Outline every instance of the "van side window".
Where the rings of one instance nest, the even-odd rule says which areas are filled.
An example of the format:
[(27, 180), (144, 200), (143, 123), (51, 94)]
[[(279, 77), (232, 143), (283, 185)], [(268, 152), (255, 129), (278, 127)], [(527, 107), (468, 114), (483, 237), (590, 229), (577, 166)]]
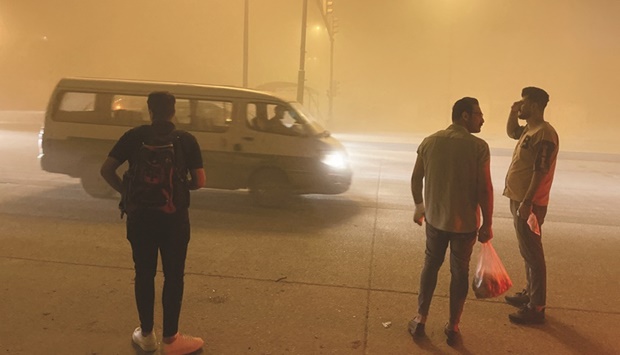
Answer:
[(253, 129), (257, 130), (261, 130), (259, 126), (259, 122), (267, 116), (266, 109), (266, 105), (264, 104), (249, 103), (246, 107), (246, 114), (247, 126)]
[(193, 129), (198, 131), (213, 132), (226, 132), (228, 129), (232, 121), (232, 110), (233, 106), (231, 102), (221, 101), (200, 100), (196, 100), (195, 103), (194, 113), (191, 120)]
[(76, 92), (64, 92), (59, 97), (59, 104), (56, 112), (53, 116), (54, 121), (81, 123), (97, 123), (106, 122), (107, 118), (99, 112), (95, 111), (97, 96), (95, 93)]
[(294, 118), (295, 112), (291, 110), (288, 106), (282, 104), (260, 103), (251, 103), (247, 105), (246, 114), (247, 123), (250, 128), (261, 131), (278, 134), (295, 136), (301, 134), (298, 130), (293, 128), (296, 122)]
[(146, 102), (148, 97), (144, 96), (121, 95), (115, 95), (112, 97), (111, 108), (111, 112), (112, 124), (135, 126), (137, 126), (150, 123), (150, 118)]
[[(132, 95), (101, 93), (73, 92), (65, 92), (60, 94), (56, 113), (53, 117), (55, 121), (124, 126), (134, 127), (151, 123), (147, 102), (147, 95)], [(177, 128), (190, 131), (215, 132), (226, 132), (231, 124), (233, 115), (233, 103), (228, 101), (205, 100), (177, 97), (175, 106), (176, 112), (173, 122)]]
[(181, 99), (177, 98), (175, 106), (175, 117), (172, 122), (175, 124), (176, 128), (187, 130), (191, 130), (191, 103), (189, 99)]
[(59, 109), (61, 111), (69, 112), (82, 111), (94, 111), (95, 105), (96, 94), (94, 93), (66, 92), (62, 97)]

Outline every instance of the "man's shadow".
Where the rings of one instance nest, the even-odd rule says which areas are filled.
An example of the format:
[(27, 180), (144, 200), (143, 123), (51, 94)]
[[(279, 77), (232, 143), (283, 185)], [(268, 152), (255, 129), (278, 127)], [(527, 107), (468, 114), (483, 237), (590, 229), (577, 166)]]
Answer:
[[(135, 355), (165, 355), (161, 347), (161, 342), (158, 349), (154, 351), (147, 352), (143, 350), (137, 345), (132, 342), (132, 346), (135, 352)], [(204, 347), (190, 354), (193, 355), (200, 355), (205, 354), (205, 352)]]
[(577, 353), (584, 354), (610, 354), (610, 348), (606, 348), (601, 344), (595, 342), (579, 333), (572, 327), (562, 322), (558, 319), (547, 315), (546, 320), (544, 325), (527, 326), (547, 333), (562, 343), (568, 348), (573, 350)]
[[(428, 335), (420, 337), (412, 337), (413, 341), (420, 349), (424, 350), (424, 353), (428, 353), (440, 355), (446, 353), (436, 346)], [(458, 339), (457, 343), (450, 347), (460, 354), (470, 355), (474, 355), (465, 347), (465, 342), (462, 337)], [(440, 337), (445, 345), (446, 338), (443, 337), (443, 331)]]

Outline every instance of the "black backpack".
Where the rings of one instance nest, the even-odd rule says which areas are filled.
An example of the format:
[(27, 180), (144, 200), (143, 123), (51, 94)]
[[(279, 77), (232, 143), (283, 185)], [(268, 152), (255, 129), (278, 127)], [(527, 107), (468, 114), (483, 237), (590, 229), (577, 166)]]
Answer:
[(131, 213), (137, 210), (159, 210), (165, 213), (173, 213), (182, 208), (187, 208), (189, 204), (189, 189), (187, 177), (187, 170), (184, 163), (184, 157), (180, 137), (183, 131), (175, 130), (165, 136), (157, 136), (150, 126), (141, 145), (134, 154), (133, 163), (123, 176), (123, 190), (120, 206), (122, 218), (125, 213)]

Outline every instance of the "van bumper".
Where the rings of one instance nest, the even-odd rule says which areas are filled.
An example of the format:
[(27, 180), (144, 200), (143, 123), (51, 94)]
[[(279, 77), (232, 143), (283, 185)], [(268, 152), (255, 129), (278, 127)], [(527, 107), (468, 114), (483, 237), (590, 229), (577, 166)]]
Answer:
[(41, 169), (46, 172), (55, 173), (65, 174), (72, 177), (76, 177), (79, 176), (78, 171), (79, 161), (75, 160), (71, 160), (63, 159), (57, 156), (55, 158), (53, 154), (41, 154), (38, 156)]
[(291, 178), (293, 185), (297, 187), (295, 190), (299, 194), (340, 194), (346, 192), (350, 187), (352, 179), (352, 170), (348, 169), (338, 172), (329, 172), (321, 174), (292, 174)]
[(75, 178), (80, 176), (85, 164), (92, 163), (100, 164), (104, 161), (114, 142), (110, 140), (78, 139), (68, 139), (64, 140), (52, 139), (45, 139), (42, 137), (39, 144), (39, 153), (38, 157), (41, 168), (47, 172), (65, 174)]

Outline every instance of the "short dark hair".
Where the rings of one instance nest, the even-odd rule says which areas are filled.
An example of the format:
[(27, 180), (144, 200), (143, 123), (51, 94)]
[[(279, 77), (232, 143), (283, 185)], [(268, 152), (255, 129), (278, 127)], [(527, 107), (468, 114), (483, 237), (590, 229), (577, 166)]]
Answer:
[(549, 94), (544, 90), (540, 88), (536, 87), (526, 87), (522, 89), (521, 97), (527, 97), (531, 101), (538, 104), (538, 105), (543, 111), (547, 105), (549, 101)]
[(149, 94), (147, 101), (148, 108), (152, 113), (153, 120), (167, 120), (174, 116), (175, 112), (175, 106), (176, 100), (174, 95), (169, 92), (165, 91), (157, 91)]
[(463, 112), (467, 112), (471, 116), (473, 113), (474, 106), (480, 105), (477, 99), (470, 97), (465, 97), (456, 101), (452, 109), (452, 122), (455, 122), (459, 120)]

